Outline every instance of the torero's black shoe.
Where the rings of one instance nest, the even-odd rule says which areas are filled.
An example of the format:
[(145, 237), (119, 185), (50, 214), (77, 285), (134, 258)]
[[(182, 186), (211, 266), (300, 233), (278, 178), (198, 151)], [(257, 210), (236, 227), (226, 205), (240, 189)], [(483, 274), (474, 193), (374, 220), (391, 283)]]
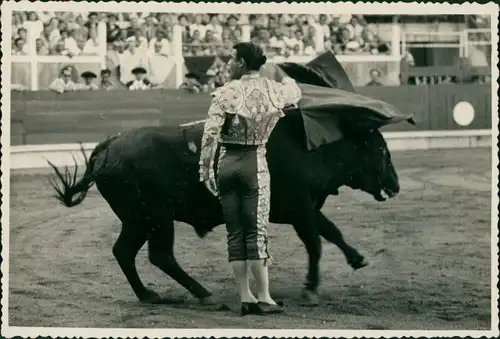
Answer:
[(265, 302), (259, 302), (258, 305), (261, 310), (261, 314), (276, 314), (283, 313), (284, 311), (283, 303), (278, 301), (276, 305), (267, 303)]
[(250, 315), (258, 315), (262, 313), (262, 311), (257, 302), (242, 302), (241, 305), (241, 316)]

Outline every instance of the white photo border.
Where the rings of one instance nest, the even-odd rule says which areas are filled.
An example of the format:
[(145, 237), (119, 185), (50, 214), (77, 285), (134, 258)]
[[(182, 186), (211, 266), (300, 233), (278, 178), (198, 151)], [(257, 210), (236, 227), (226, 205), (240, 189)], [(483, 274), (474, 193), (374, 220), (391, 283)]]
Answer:
[[(61, 11), (79, 11), (136, 12), (205, 13), (209, 12), (226, 13), (299, 13), (303, 14), (330, 13), (411, 14), (480, 14), (491, 15), (492, 46), (498, 46), (498, 5), (492, 2), (486, 4), (462, 3), (463, 4), (403, 2), (393, 3), (368, 3), (360, 2), (316, 3), (312, 2), (296, 3), (222, 3), (125, 2), (102, 2), (98, 3), (82, 1), (52, 2), (5, 1), (1, 3), (2, 40), (1, 45), (3, 53), (1, 68), (2, 72), (1, 105), (2, 116), (1, 155), (1, 190), (3, 198), (1, 207), (2, 257), (1, 267), (2, 277), (2, 297), (1, 301), (2, 313), (2, 336), (7, 337), (19, 336), (24, 337), (48, 336), (53, 337), (183, 337), (263, 337), (366, 337), (467, 337), (495, 337), (499, 335), (498, 300), (498, 208), (499, 204), (498, 191), (498, 114), (492, 114), (492, 174), (491, 249), (491, 317), (491, 331), (459, 331), (449, 330), (443, 331), (407, 330), (309, 330), (291, 329), (287, 330), (249, 329), (167, 329), (92, 328), (20, 327), (9, 326), (9, 288), (9, 226), (10, 160), (10, 123), (11, 35), (11, 13), (16, 10)], [(498, 83), (492, 80), (492, 109), (498, 108)], [(492, 49), (491, 65), (498, 65), (498, 50)], [(498, 67), (492, 67), (492, 79), (498, 79)]]

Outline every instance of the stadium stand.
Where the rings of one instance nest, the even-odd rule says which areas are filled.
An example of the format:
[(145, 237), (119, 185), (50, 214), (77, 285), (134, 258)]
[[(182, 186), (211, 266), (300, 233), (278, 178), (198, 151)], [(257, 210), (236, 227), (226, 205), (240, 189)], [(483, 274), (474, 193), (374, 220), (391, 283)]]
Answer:
[[(357, 84), (368, 84), (370, 70), (375, 68), (393, 84), (399, 75), (399, 62), (405, 67), (426, 66), (429, 53), (422, 44), (420, 36), (416, 38), (404, 32), (413, 32), (416, 26), (449, 24), (452, 31), (467, 27), (477, 31), (468, 37), (470, 41), (487, 39), (483, 31), (488, 27), (488, 17), (470, 16), (383, 16), (353, 15), (247, 14), (138, 13), (67, 12), (14, 12), (12, 19), (12, 54), (18, 56), (66, 56), (72, 58), (76, 56), (105, 56), (105, 68), (110, 70), (122, 85), (134, 79), (130, 71), (135, 67), (141, 66), (148, 70), (148, 75), (153, 83), (160, 84), (175, 66), (174, 55), (174, 26), (180, 27), (181, 53), (186, 65), (183, 73), (197, 74), (202, 85), (209, 83), (212, 87), (222, 83), (224, 78), (224, 65), (235, 42), (252, 40), (261, 45), (269, 57), (281, 60), (294, 57), (303, 60), (314, 57), (318, 52), (330, 49), (340, 56), (353, 59), (347, 70)], [(467, 49), (469, 54), (475, 54), (477, 60), (488, 52), (488, 46), (480, 43), (469, 43)], [(386, 56), (393, 59), (384, 59), (385, 64), (377, 64), (377, 57)], [(30, 47), (28, 33), (34, 34), (36, 42)], [(176, 87), (185, 79), (175, 79)], [(104, 24), (106, 29), (100, 33), (99, 28)], [(400, 38), (401, 34), (405, 40), (401, 47)], [(359, 62), (367, 64), (360, 68)], [(99, 68), (90, 70), (99, 73)], [(102, 49), (104, 38), (107, 42)], [(451, 59), (446, 56), (440, 59)], [(404, 30), (399, 33), (400, 26)], [(426, 41), (431, 44), (435, 41)]]
[(152, 48), (159, 39), (166, 50), (173, 33), (173, 25), (180, 24), (183, 28), (184, 55), (205, 55), (228, 54), (233, 43), (243, 40), (242, 25), (251, 25), (251, 39), (263, 45), (270, 55), (276, 54), (285, 56), (298, 55), (316, 55), (314, 36), (317, 31), (321, 33), (326, 47), (334, 49), (338, 54), (367, 53), (379, 54), (380, 50), (388, 51), (387, 44), (371, 31), (363, 17), (359, 15), (268, 15), (260, 14), (254, 15), (198, 14), (138, 13), (125, 13), (27, 12), (15, 12), (13, 16), (13, 49), (18, 55), (27, 54), (26, 45), (26, 26), (32, 26), (38, 33), (37, 55), (97, 55), (97, 26), (99, 22), (105, 22), (107, 26), (107, 42), (115, 45), (120, 50), (124, 50), (128, 39), (135, 38), (141, 46)]

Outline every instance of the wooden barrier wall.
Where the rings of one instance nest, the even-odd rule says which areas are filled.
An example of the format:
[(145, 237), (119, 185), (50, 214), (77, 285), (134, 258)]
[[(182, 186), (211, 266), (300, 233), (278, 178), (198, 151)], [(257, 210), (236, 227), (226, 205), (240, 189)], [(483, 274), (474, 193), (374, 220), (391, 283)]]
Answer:
[[(145, 126), (174, 125), (205, 118), (210, 99), (208, 94), (190, 94), (175, 90), (131, 91), (116, 91), (78, 92), (59, 94), (46, 91), (30, 92), (11, 92), (11, 145), (36, 144), (53, 144), (83, 142), (96, 142), (112, 134), (136, 127)], [(356, 89), (359, 93), (391, 103), (403, 112), (414, 113), (417, 126), (401, 123), (385, 127), (384, 131), (415, 131), (436, 130), (491, 129), (492, 112), (491, 105), (491, 85), (467, 85), (402, 86), (396, 87), (365, 87)], [(474, 118), (468, 126), (460, 126), (453, 120), (453, 109), (459, 101), (468, 101), (474, 108)]]

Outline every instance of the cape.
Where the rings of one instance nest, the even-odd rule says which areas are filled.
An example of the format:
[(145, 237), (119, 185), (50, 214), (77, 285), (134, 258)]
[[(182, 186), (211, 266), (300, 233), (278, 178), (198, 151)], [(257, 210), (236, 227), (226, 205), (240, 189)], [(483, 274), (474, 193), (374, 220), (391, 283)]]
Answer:
[(404, 121), (415, 124), (412, 114), (404, 114), (389, 103), (357, 94), (345, 71), (332, 52), (328, 51), (321, 54), (305, 65), (287, 62), (276, 65), (285, 73), (296, 80), (302, 91), (302, 98), (297, 107), (302, 116), (305, 130), (307, 150), (312, 150), (329, 143), (337, 141), (342, 138), (347, 131), (379, 128), (386, 125)]

